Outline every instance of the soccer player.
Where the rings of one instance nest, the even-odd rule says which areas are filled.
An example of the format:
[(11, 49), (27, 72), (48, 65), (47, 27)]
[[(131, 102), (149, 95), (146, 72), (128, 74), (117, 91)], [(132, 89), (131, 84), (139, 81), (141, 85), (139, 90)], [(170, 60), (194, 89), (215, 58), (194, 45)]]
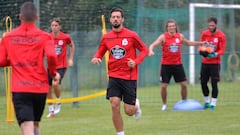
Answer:
[(0, 67), (10, 66), (12, 67), (11, 86), (12, 98), (14, 106), (16, 116), (17, 120), (22, 132), (22, 135), (40, 135), (39, 125), (44, 109), (46, 102), (46, 98), (48, 91), (49, 87), (48, 82), (48, 74), (44, 66), (44, 55), (48, 56), (47, 57), (47, 61), (49, 72), (52, 77), (54, 82), (58, 81), (60, 79), (60, 75), (56, 72), (57, 58), (55, 52), (54, 53), (53, 41), (49, 33), (47, 33), (39, 29), (35, 25), (37, 18), (37, 10), (32, 2), (25, 2), (20, 9), (20, 13), (19, 17), (21, 21), (21, 25), (14, 30), (6, 34), (2, 39), (0, 47)]
[[(117, 135), (124, 135), (123, 122), (122, 116), (120, 111), (121, 99), (124, 103), (124, 109), (125, 113), (129, 116), (134, 116), (135, 119), (139, 119), (142, 113), (140, 107), (139, 101), (136, 97), (137, 84), (138, 74), (138, 66), (144, 59), (148, 53), (148, 49), (143, 42), (135, 32), (128, 29), (123, 26), (124, 18), (124, 14), (122, 9), (118, 8), (113, 8), (110, 12), (110, 22), (112, 26), (112, 30), (103, 36), (98, 49), (91, 61), (92, 64), (100, 64), (101, 60), (104, 55), (106, 51), (109, 51), (108, 72), (109, 79), (106, 98), (108, 99), (111, 105), (112, 115), (112, 119)], [(137, 50), (139, 50), (139, 54), (137, 56)]]
[(153, 56), (154, 55), (154, 51), (153, 51), (156, 46), (162, 45), (162, 51), (161, 68), (160, 72), (161, 90), (161, 94), (163, 105), (161, 109), (164, 112), (167, 108), (167, 87), (169, 83), (172, 76), (174, 77), (175, 81), (175, 82), (180, 83), (181, 89), (181, 94), (182, 100), (186, 100), (187, 98), (187, 86), (186, 77), (182, 63), (182, 59), (181, 55), (182, 51), (182, 44), (190, 46), (199, 45), (203, 44), (205, 42), (190, 41), (186, 39), (183, 35), (183, 34), (179, 33), (177, 24), (175, 20), (168, 20), (165, 27), (166, 27), (166, 32), (160, 35), (149, 47), (149, 56)]
[[(60, 88), (61, 80), (62, 80), (67, 69), (67, 66), (71, 67), (73, 66), (73, 62), (75, 46), (73, 41), (70, 35), (64, 33), (60, 31), (61, 29), (61, 20), (58, 18), (53, 18), (51, 21), (51, 31), (52, 29), (51, 36), (53, 37), (54, 41), (55, 52), (57, 55), (57, 72), (60, 74), (61, 78), (59, 82), (53, 83), (52, 82), (52, 78), (49, 74), (49, 83), (50, 87), (48, 95), (48, 99), (53, 99), (52, 92), (52, 87), (54, 90), (54, 92), (57, 99), (60, 99), (60, 95), (61, 93)], [(56, 114), (60, 112), (61, 105), (60, 101), (59, 103), (56, 103), (55, 106), (51, 103), (49, 103), (49, 113), (47, 116), (47, 118), (51, 118), (52, 117)], [(67, 47), (68, 45), (70, 49), (70, 53), (68, 61), (67, 60)]]
[[(201, 41), (207, 41), (209, 44), (213, 49), (213, 53), (209, 53), (207, 57), (202, 57), (202, 61), (200, 77), (201, 83), (202, 92), (204, 97), (205, 103), (204, 105), (205, 109), (209, 108), (213, 110), (214, 110), (216, 105), (218, 94), (218, 83), (220, 80), (220, 71), (221, 57), (224, 53), (226, 45), (226, 38), (224, 33), (218, 29), (217, 28), (217, 18), (213, 17), (210, 17), (207, 22), (208, 22), (208, 29), (202, 32), (201, 37)], [(211, 78), (212, 91), (211, 96), (213, 98), (210, 98), (209, 93), (209, 89), (207, 84), (210, 78)]]

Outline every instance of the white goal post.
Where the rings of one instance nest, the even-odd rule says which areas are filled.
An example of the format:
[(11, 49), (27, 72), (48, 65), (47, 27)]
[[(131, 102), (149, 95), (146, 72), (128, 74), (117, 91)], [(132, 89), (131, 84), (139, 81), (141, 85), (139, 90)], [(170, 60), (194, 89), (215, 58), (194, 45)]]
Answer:
[[(192, 41), (196, 40), (195, 39), (195, 8), (214, 8), (231, 9), (240, 9), (240, 5), (232, 4), (215, 4), (197, 3), (190, 3), (189, 6), (189, 31), (190, 31), (189, 35), (189, 39)], [(190, 46), (189, 51), (189, 83), (191, 84), (195, 84), (195, 53), (194, 46)]]

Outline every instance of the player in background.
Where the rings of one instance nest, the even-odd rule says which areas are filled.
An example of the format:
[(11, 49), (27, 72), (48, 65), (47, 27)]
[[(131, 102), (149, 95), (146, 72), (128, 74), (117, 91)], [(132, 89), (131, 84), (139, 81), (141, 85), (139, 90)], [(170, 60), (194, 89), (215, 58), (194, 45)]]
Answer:
[(161, 89), (161, 94), (163, 105), (161, 109), (164, 112), (167, 108), (167, 87), (169, 83), (172, 76), (174, 77), (175, 81), (175, 82), (180, 83), (181, 89), (181, 94), (182, 100), (186, 100), (187, 98), (187, 86), (186, 77), (182, 63), (182, 56), (181, 58), (182, 52), (182, 46), (183, 44), (189, 46), (194, 46), (203, 44), (205, 42), (190, 41), (186, 39), (183, 35), (183, 34), (179, 33), (177, 24), (175, 20), (168, 20), (165, 27), (166, 28), (166, 32), (160, 35), (149, 47), (149, 56), (153, 56), (154, 54), (154, 48), (160, 45), (161, 45), (162, 50), (161, 67), (160, 73)]
[[(112, 119), (117, 135), (124, 135), (123, 121), (120, 109), (121, 107), (121, 99), (124, 103), (124, 109), (125, 113), (129, 116), (134, 116), (135, 119), (139, 119), (142, 112), (141, 112), (139, 100), (137, 98), (137, 88), (138, 70), (138, 66), (144, 59), (148, 53), (148, 49), (143, 42), (135, 32), (128, 29), (123, 26), (124, 18), (124, 14), (122, 9), (118, 8), (113, 8), (110, 13), (110, 22), (112, 26), (112, 30), (103, 36), (98, 49), (91, 61), (92, 64), (100, 64), (101, 60), (104, 55), (106, 51), (109, 51), (108, 72), (109, 79), (106, 98), (109, 100), (111, 106), (112, 114)], [(139, 50), (139, 54), (137, 56), (137, 50)]]
[[(48, 99), (53, 99), (52, 91), (52, 87), (53, 88), (56, 98), (56, 99), (60, 99), (61, 93), (60, 87), (61, 81), (62, 80), (67, 69), (67, 66), (72, 67), (73, 65), (74, 54), (75, 46), (73, 41), (70, 35), (61, 32), (61, 20), (58, 18), (53, 18), (51, 21), (51, 31), (52, 29), (51, 35), (54, 40), (55, 53), (57, 54), (57, 72), (60, 74), (61, 78), (59, 82), (53, 83), (52, 82), (52, 78), (49, 74), (49, 84), (50, 86), (48, 95)], [(49, 111), (49, 115), (48, 113), (47, 118), (53, 117), (56, 114), (60, 112), (61, 104), (60, 102), (54, 105), (53, 103), (49, 103), (48, 105)], [(70, 49), (69, 53), (70, 52), (68, 60), (67, 59), (67, 47), (68, 45)]]
[[(218, 94), (218, 83), (220, 80), (220, 71), (221, 57), (224, 53), (226, 45), (226, 38), (224, 33), (218, 29), (217, 28), (217, 18), (213, 17), (210, 17), (207, 22), (208, 22), (208, 29), (202, 32), (200, 40), (203, 41), (207, 41), (209, 46), (213, 47), (213, 52), (207, 55), (209, 56), (205, 57), (202, 57), (202, 61), (200, 77), (201, 83), (202, 92), (204, 97), (205, 103), (204, 105), (205, 109), (209, 108), (213, 110), (214, 110), (216, 105)], [(209, 89), (207, 84), (210, 78), (211, 78), (212, 91), (211, 96), (213, 98), (210, 98), (209, 93)]]
[(20, 13), (19, 17), (21, 22), (20, 26), (8, 33), (2, 39), (0, 47), (0, 67), (11, 66), (12, 68), (11, 85), (12, 99), (17, 120), (22, 132), (22, 135), (40, 135), (39, 125), (44, 109), (46, 103), (46, 99), (49, 87), (48, 82), (48, 74), (44, 66), (44, 55), (48, 56), (47, 57), (47, 63), (50, 75), (52, 76), (54, 82), (59, 81), (60, 77), (56, 70), (57, 62), (57, 58), (55, 52), (54, 53), (53, 41), (49, 33), (44, 32), (36, 27), (35, 23), (37, 19), (37, 10), (32, 2), (24, 2), (20, 9)]

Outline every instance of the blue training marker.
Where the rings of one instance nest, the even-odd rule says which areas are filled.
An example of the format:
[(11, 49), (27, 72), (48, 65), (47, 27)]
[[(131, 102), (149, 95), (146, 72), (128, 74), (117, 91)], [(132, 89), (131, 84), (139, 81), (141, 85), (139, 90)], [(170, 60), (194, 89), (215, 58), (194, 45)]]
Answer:
[(191, 99), (186, 99), (188, 100), (183, 100), (179, 101), (174, 105), (173, 110), (180, 111), (193, 111), (204, 110), (204, 108), (198, 101)]

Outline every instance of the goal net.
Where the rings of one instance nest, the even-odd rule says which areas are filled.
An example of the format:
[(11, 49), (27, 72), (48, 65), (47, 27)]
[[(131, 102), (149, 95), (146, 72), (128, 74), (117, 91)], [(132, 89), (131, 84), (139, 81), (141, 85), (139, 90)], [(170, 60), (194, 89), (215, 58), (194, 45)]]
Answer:
[[(195, 27), (197, 19), (196, 11), (198, 9), (202, 9), (202, 14), (204, 14), (204, 9), (236, 9), (240, 9), (240, 5), (230, 4), (215, 4), (197, 3), (190, 3), (189, 6), (189, 39), (193, 41), (199, 39), (195, 39), (196, 31), (195, 32), (196, 28)], [(195, 82), (195, 49), (192, 45), (189, 49), (189, 57), (190, 55), (189, 62), (189, 80), (190, 84), (194, 84)], [(234, 19), (234, 14), (233, 10), (231, 10), (229, 14), (230, 14), (229, 20), (228, 24), (231, 25), (231, 29), (234, 31), (235, 22)], [(229, 41), (233, 41), (231, 43), (231, 48), (232, 53), (234, 51), (235, 41), (235, 35), (233, 31), (231, 38), (233, 38)], [(221, 13), (222, 12), (218, 12), (214, 11), (219, 14), (217, 15), (219, 20), (220, 20), (218, 24), (221, 23), (222, 23), (223, 19)], [(206, 22), (206, 18), (203, 22), (205, 24)], [(201, 19), (203, 18), (198, 18), (198, 20)]]

